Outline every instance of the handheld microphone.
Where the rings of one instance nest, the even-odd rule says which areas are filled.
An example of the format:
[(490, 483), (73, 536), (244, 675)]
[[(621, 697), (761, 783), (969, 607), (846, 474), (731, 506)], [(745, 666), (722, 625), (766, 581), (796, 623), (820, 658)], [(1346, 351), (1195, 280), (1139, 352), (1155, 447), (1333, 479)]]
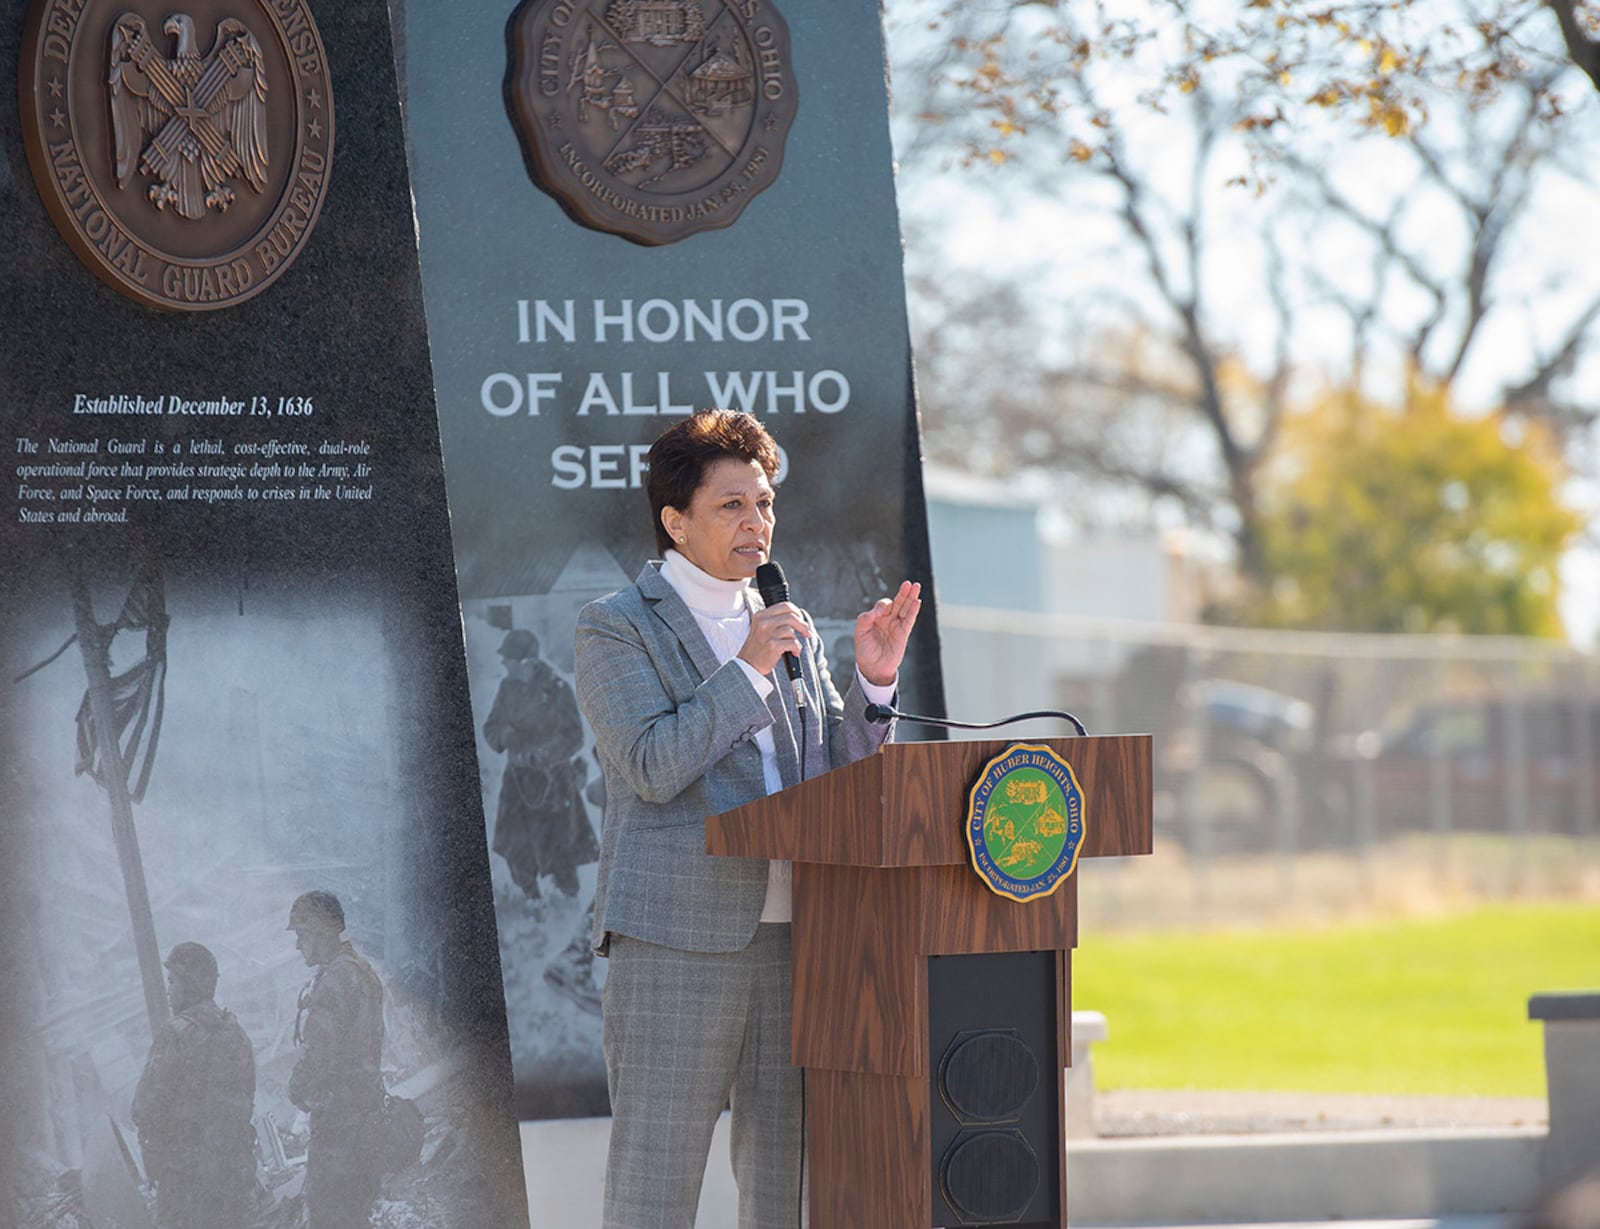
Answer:
[[(781, 566), (770, 560), (758, 566), (755, 578), (758, 592), (766, 606), (789, 601), (789, 588)], [(803, 710), (807, 705), (800, 662), (793, 652), (785, 652), (783, 659), (795, 695), (797, 706)]]

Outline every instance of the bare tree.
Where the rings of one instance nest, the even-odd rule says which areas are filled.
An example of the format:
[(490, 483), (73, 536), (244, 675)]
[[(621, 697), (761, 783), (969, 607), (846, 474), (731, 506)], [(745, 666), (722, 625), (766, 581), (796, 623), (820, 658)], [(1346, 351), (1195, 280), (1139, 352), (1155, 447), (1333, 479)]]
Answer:
[[(1396, 392), (1415, 376), (1446, 387), (1468, 379), (1484, 402), (1503, 401), (1576, 433), (1593, 417), (1569, 386), (1600, 330), (1600, 278), (1556, 249), (1537, 273), (1528, 262), (1538, 194), (1552, 183), (1590, 190), (1569, 118), (1549, 113), (1550, 73), (1500, 83), (1493, 104), (1434, 110), (1432, 122), (1358, 140), (1315, 108), (1291, 118), (1275, 95), (1280, 82), (1258, 70), (1161, 76), (1158, 36), (1085, 1), (1047, 7), (992, 3), (942, 16), (933, 32), (902, 30), (894, 87), (906, 214), (913, 314), (930, 448), (998, 472), (1033, 466), (1100, 489), (1135, 489), (1194, 524), (1228, 533), (1245, 576), (1263, 580), (1257, 528), (1259, 482), (1285, 414), (1318, 383)], [(1066, 223), (1055, 237), (1041, 235), (1036, 261), (952, 277), (943, 267), (918, 195), (953, 172), (1009, 201), (1054, 201)]]

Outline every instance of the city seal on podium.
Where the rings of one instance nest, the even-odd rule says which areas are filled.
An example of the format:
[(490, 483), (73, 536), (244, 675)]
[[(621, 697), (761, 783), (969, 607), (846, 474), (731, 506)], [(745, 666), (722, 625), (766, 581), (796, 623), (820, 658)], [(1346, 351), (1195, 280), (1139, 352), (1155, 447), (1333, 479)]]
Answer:
[(965, 828), (973, 867), (992, 891), (1014, 901), (1027, 902), (1050, 896), (1073, 872), (1086, 829), (1083, 795), (1071, 766), (1047, 746), (1018, 742), (988, 761), (971, 790)]
[(146, 306), (178, 312), (226, 308), (255, 296), (281, 276), (305, 247), (327, 193), (333, 154), (333, 110), (327, 56), (306, 0), (33, 0), (25, 25), (19, 77), (24, 139), (35, 183), (55, 224), (78, 257), (111, 287)]
[(511, 62), (507, 80), (508, 103), (534, 180), (580, 224), (646, 245), (664, 245), (734, 223), (753, 198), (776, 181), (798, 102), (786, 24), (769, 0), (525, 0), (510, 21)]

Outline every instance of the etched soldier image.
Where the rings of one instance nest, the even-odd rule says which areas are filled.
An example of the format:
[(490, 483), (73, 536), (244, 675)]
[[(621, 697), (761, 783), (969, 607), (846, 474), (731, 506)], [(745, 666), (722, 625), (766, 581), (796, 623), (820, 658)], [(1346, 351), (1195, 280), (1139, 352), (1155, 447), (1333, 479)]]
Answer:
[(253, 1047), (235, 1016), (214, 1002), (219, 967), (211, 950), (193, 941), (175, 945), (165, 961), (171, 1017), (156, 1035), (133, 1098), (131, 1111), (146, 1175), (155, 1188), (157, 1229), (239, 1229), (251, 1209), (256, 1183), (253, 1117), (256, 1077)]
[(150, 1229), (299, 1229), (310, 1226), (521, 1225), (525, 1198), (520, 1180), (477, 767), (470, 756), (434, 756), (442, 734), (470, 748), (472, 716), (417, 669), (409, 603), (357, 572), (333, 587), (286, 569), (255, 566), (221, 579), (195, 565), (126, 552), (55, 572), (23, 594), (0, 592), (0, 825), (15, 856), (0, 860), (0, 985), (0, 1097), (24, 1146), (0, 1155), (0, 1225)]
[[(589, 769), (581, 752), (584, 732), (572, 688), (541, 657), (537, 635), (523, 627), (507, 631), (499, 649), (505, 671), (482, 731), (490, 747), (506, 756), (498, 798), (493, 848), (509, 866), (513, 880), (531, 902), (542, 899), (540, 879), (547, 876), (563, 897), (576, 898), (580, 889), (577, 868), (597, 862), (598, 847), (582, 796)], [(587, 913), (568, 944), (544, 969), (544, 981), (586, 1009), (598, 1015), (599, 991), (594, 985)]]
[(300, 895), (291, 907), (287, 928), (295, 933), (297, 950), (316, 974), (300, 995), (295, 1037), (301, 1052), (289, 1081), (289, 1099), (309, 1115), (310, 1129), (304, 1190), (309, 1229), (353, 1229), (367, 1224), (381, 1185), (384, 1090), (381, 1063), (384, 1033), (382, 984), (371, 966), (344, 936), (345, 916), (339, 900), (330, 892), (315, 890)]
[(539, 656), (539, 642), (531, 630), (520, 628), (508, 631), (499, 649), (506, 670), (483, 728), (490, 747), (506, 756), (497, 809), (493, 849), (507, 861), (514, 881), (531, 900), (541, 899), (540, 877), (549, 877), (561, 894), (574, 898), (579, 892), (578, 868), (598, 860), (597, 844), (580, 796), (588, 770), (580, 754), (583, 738), (581, 720), (572, 690)]

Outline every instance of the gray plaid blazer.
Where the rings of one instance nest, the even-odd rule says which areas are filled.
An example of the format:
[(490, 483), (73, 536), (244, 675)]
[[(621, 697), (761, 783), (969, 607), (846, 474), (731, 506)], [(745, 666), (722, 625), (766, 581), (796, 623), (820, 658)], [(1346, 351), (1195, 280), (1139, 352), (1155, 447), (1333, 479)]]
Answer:
[[(772, 726), (783, 785), (800, 780), (800, 720), (786, 675), (763, 701), (735, 660), (721, 666), (687, 606), (651, 562), (630, 587), (589, 604), (580, 612), (575, 631), (575, 680), (578, 703), (594, 735), (606, 793), (594, 918), (593, 946), (604, 955), (611, 932), (689, 951), (728, 952), (742, 949), (753, 937), (764, 903), (768, 873), (765, 860), (713, 857), (705, 853), (704, 819), (766, 795), (757, 731)], [(829, 675), (819, 635), (803, 645), (802, 678), (811, 703), (804, 732), (806, 773), (809, 778), (871, 753), (892, 735), (892, 727), (865, 721), (865, 699), (854, 679), (842, 701)], [(752, 610), (761, 608), (760, 597), (751, 589), (746, 596)]]

